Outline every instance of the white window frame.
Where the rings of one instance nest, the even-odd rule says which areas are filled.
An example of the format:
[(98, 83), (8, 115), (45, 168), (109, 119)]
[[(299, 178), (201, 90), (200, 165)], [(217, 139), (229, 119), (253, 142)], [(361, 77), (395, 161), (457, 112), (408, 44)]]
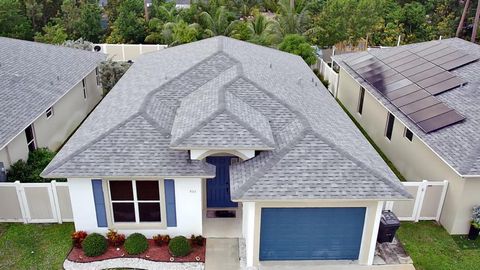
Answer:
[(87, 91), (87, 87), (85, 78), (83, 79), (82, 79), (83, 95), (83, 96), (85, 100), (88, 98)]
[[(29, 151), (30, 153), (30, 147), (29, 149), (30, 144), (33, 144), (34, 146), (35, 151), (37, 149), (36, 136), (36, 135), (33, 123), (28, 126), (31, 127), (32, 133), (32, 137), (33, 137), (31, 141), (27, 141), (27, 148)], [(26, 129), (28, 129), (28, 127), (24, 130), (25, 135), (26, 137)]]
[[(405, 139), (411, 142), (413, 141), (414, 134), (413, 133), (408, 127), (405, 127), (404, 130), (404, 134), (403, 134)], [(412, 137), (411, 141), (407, 136), (407, 133), (409, 130), (411, 134), (412, 132)]]
[[(109, 198), (109, 203), (108, 203), (110, 215), (109, 216), (111, 223), (117, 227), (126, 229), (131, 228), (138, 228), (139, 226), (146, 227), (150, 227), (160, 229), (166, 228), (166, 212), (164, 192), (164, 180), (140, 179), (108, 179), (108, 185), (107, 198)], [(157, 181), (159, 185), (159, 200), (138, 200), (137, 195), (136, 185), (136, 181)], [(111, 200), (111, 193), (110, 182), (113, 181), (127, 181), (132, 183), (133, 200)], [(135, 222), (115, 222), (114, 217), (113, 207), (113, 203), (134, 203)], [(160, 222), (154, 221), (140, 221), (139, 212), (139, 203), (160, 203)]]
[(100, 87), (101, 85), (99, 71), (98, 66), (95, 70), (96, 76), (96, 81), (97, 87)]
[[(54, 116), (54, 111), (53, 106), (49, 108), (48, 108), (45, 113), (46, 114), (46, 118), (49, 119)], [(50, 112), (50, 116), (49, 114)]]

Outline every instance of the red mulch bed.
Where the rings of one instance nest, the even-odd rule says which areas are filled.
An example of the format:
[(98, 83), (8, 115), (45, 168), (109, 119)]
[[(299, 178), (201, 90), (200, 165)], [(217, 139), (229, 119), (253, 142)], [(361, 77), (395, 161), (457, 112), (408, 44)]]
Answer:
[[(85, 263), (110, 259), (119, 258), (140, 258), (152, 261), (161, 262), (170, 262), (171, 256), (168, 249), (168, 245), (157, 246), (153, 240), (148, 240), (149, 244), (149, 247), (146, 252), (138, 255), (128, 255), (122, 245), (117, 251), (117, 247), (109, 246), (105, 254), (95, 257), (89, 257), (85, 256), (83, 251), (81, 248), (73, 247), (68, 256), (67, 259), (74, 262)], [(174, 262), (205, 262), (206, 242), (205, 238), (203, 246), (192, 245), (192, 252), (188, 255), (184, 257), (176, 257)], [(199, 261), (194, 258), (198, 256), (201, 257)]]

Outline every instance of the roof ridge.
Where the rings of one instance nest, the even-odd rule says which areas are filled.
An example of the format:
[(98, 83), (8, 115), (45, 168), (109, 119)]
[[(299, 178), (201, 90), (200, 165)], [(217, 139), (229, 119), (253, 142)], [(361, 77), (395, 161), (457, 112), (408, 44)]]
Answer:
[(72, 153), (68, 155), (51, 166), (50, 165), (42, 171), (41, 176), (43, 175), (50, 174), (53, 170), (57, 169), (68, 161), (72, 159), (74, 157), (85, 151), (91, 146), (99, 141), (103, 139), (121, 127), (125, 126), (128, 123), (134, 119), (139, 116), (143, 118), (144, 118), (142, 114), (140, 113), (135, 113), (129, 117), (125, 120), (116, 125), (99, 136), (92, 140), (88, 143), (76, 150)]
[[(235, 82), (239, 78), (239, 74), (232, 79), (226, 83), (222, 85), (218, 91), (218, 97), (219, 103), (218, 108), (211, 113), (210, 116), (201, 121), (194, 127), (175, 140), (170, 143), (170, 146), (177, 146), (182, 141), (190, 137), (196, 132), (205, 126), (219, 115), (221, 111), (224, 111), (226, 107), (225, 102), (225, 97), (224, 93), (226, 88)], [(191, 92), (194, 93), (203, 86), (217, 78), (218, 76), (199, 87), (195, 91)], [(238, 63), (234, 66), (234, 67), (238, 66)], [(230, 68), (222, 72), (222, 73), (230, 69)]]
[[(257, 180), (273, 167), (276, 164), (287, 154), (292, 150), (294, 146), (300, 143), (301, 139), (305, 137), (308, 133), (309, 129), (304, 128), (297, 136), (281, 149), (277, 153), (279, 154), (275, 157), (271, 157), (267, 161), (265, 165), (261, 167), (264, 170), (260, 170), (257, 168), (248, 181), (244, 183), (239, 187), (231, 194), (233, 198), (240, 198), (246, 192), (255, 184)], [(264, 154), (268, 155), (272, 153), (268, 152)], [(242, 166), (242, 163), (238, 164)]]
[(368, 166), (363, 162), (347, 152), (342, 148), (337, 147), (336, 148), (334, 143), (329, 139), (321, 135), (317, 132), (315, 130), (311, 129), (312, 133), (318, 138), (328, 145), (331, 148), (354, 163), (361, 168), (372, 174), (374, 176), (380, 180), (396, 190), (398, 192), (403, 195), (406, 195), (407, 197), (411, 197), (411, 195), (398, 185), (395, 185), (395, 183), (389, 180), (384, 176), (375, 170), (374, 170)]
[[(273, 137), (273, 133), (271, 134), (272, 136), (272, 141), (264, 136), (256, 129), (247, 123), (245, 122), (239, 117), (233, 113), (229, 107), (226, 107), (226, 101), (225, 104), (225, 112), (227, 112), (233, 119), (239, 123), (250, 132), (254, 135), (261, 139), (265, 144), (270, 146), (273, 147), (275, 146), (275, 141)], [(228, 91), (229, 94), (233, 96), (233, 98), (237, 99), (250, 109), (253, 111), (258, 112), (264, 119), (266, 121), (271, 133), (271, 129), (269, 121), (263, 114), (245, 102), (235, 95), (231, 93)], [(227, 90), (222, 93), (225, 99), (226, 99)]]

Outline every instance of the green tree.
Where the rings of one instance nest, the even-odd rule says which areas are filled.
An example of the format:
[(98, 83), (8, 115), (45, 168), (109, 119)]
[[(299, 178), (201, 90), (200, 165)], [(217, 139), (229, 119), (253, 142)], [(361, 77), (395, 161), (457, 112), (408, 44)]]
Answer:
[(309, 16), (308, 11), (306, 7), (306, 1), (302, 0), (296, 1), (294, 7), (292, 7), (289, 0), (280, 0), (279, 3), (278, 15), (277, 18), (281, 32), (284, 36), (288, 34), (303, 34), (307, 29), (308, 24), (309, 20)]
[(195, 41), (198, 39), (200, 31), (199, 30), (200, 28), (198, 24), (189, 24), (181, 20), (174, 23), (168, 23), (164, 25), (164, 29), (162, 33), (164, 39), (168, 44), (173, 46), (176, 45), (183, 44)]
[(29, 40), (33, 38), (33, 31), (31, 23), (28, 18), (23, 11), (20, 2), (17, 0), (0, 0), (0, 36)]
[(249, 27), (251, 32), (251, 36), (250, 41), (254, 43), (267, 46), (273, 44), (278, 44), (281, 40), (281, 35), (279, 31), (278, 23), (276, 21), (269, 19), (265, 16), (259, 13), (255, 16), (253, 20), (249, 22)]
[(41, 3), (36, 0), (25, 0), (24, 3), (27, 17), (31, 20), (34, 30), (37, 30), (39, 23), (41, 26), (41, 22), (40, 22), (43, 17), (43, 7), (44, 9), (43, 3)]
[(233, 29), (238, 22), (234, 21), (234, 17), (232, 13), (227, 10), (225, 6), (222, 6), (211, 12), (204, 11), (199, 14), (200, 21), (200, 25), (204, 28), (204, 33), (205, 37), (209, 37), (219, 35), (228, 35)]
[(67, 40), (68, 36), (65, 30), (62, 25), (56, 24), (48, 24), (42, 28), (42, 32), (37, 32), (35, 35), (34, 40), (38, 42), (54, 44), (62, 44)]
[(230, 37), (237, 39), (246, 41), (251, 39), (252, 35), (252, 32), (250, 26), (250, 22), (246, 21), (239, 21), (233, 28), (231, 32), (229, 33), (230, 35)]
[(297, 34), (287, 34), (279, 46), (279, 49), (283, 51), (287, 52), (301, 56), (308, 65), (312, 65), (316, 63), (317, 59), (315, 52), (311, 45), (306, 41), (305, 37), (301, 36)]
[(95, 43), (99, 42), (103, 32), (101, 25), (101, 16), (102, 16), (100, 7), (95, 3), (85, 3), (80, 6), (80, 19), (77, 28), (79, 36), (84, 39)]
[(99, 73), (102, 87), (105, 95), (115, 86), (115, 85), (125, 73), (129, 68), (132, 65), (128, 62), (114, 61), (112, 59), (108, 59), (102, 62), (99, 66)]
[(114, 22), (110, 36), (107, 38), (107, 42), (112, 43), (142, 43), (146, 36), (146, 28), (144, 16), (143, 12), (144, 8), (143, 1), (139, 0), (125, 0), (120, 4), (119, 9), (118, 17)]

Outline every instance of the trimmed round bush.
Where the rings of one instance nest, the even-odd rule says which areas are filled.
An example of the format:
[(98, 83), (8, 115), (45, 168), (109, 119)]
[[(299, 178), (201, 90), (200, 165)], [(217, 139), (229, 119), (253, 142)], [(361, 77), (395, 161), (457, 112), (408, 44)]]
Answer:
[(145, 236), (139, 233), (134, 233), (127, 237), (125, 241), (124, 246), (127, 253), (131, 255), (135, 255), (140, 254), (144, 252), (148, 249), (148, 242)]
[(190, 244), (187, 239), (183, 236), (177, 236), (170, 240), (170, 241), (168, 246), (171, 254), (176, 257), (182, 257), (187, 255), (191, 252), (191, 248)]
[(82, 243), (82, 248), (86, 256), (91, 257), (99, 256), (105, 253), (107, 249), (108, 245), (107, 239), (103, 236), (97, 233), (92, 233), (85, 238)]

